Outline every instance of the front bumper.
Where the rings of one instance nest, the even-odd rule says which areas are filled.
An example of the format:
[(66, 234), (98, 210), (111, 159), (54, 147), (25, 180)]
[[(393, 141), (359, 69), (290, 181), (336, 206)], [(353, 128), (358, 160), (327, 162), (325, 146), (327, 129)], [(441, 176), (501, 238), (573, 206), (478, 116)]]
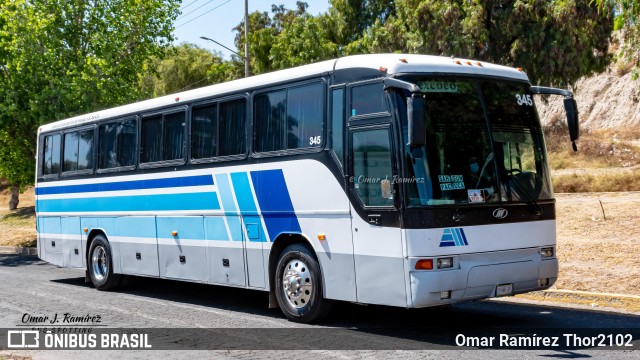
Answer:
[[(454, 261), (454, 269), (427, 271), (429, 270), (410, 271), (411, 307), (417, 308), (441, 305), (470, 300), (495, 297), (497, 286), (501, 284), (513, 284), (513, 294), (546, 289), (552, 286), (558, 278), (558, 261), (556, 257), (541, 259), (539, 248), (513, 250), (483, 253), (457, 255)], [(441, 293), (450, 291), (450, 298), (443, 299)]]

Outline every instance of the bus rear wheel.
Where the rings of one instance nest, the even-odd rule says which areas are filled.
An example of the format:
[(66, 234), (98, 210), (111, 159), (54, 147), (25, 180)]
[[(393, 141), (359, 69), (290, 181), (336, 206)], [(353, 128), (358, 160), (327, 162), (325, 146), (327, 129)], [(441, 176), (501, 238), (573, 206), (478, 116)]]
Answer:
[(308, 323), (319, 320), (327, 315), (331, 307), (331, 302), (323, 298), (321, 269), (318, 262), (309, 248), (301, 244), (294, 244), (287, 247), (279, 257), (276, 267), (276, 297), (280, 308), (288, 319), (295, 322)]
[(118, 286), (120, 280), (120, 276), (113, 273), (113, 258), (109, 243), (103, 235), (96, 235), (91, 244), (88, 256), (88, 267), (90, 278), (95, 288), (99, 290), (106, 291), (114, 289)]

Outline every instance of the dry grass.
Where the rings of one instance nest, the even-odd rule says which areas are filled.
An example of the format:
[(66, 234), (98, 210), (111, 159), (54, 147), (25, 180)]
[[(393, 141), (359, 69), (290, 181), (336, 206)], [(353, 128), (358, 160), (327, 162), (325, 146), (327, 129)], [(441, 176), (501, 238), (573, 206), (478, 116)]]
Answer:
[(602, 130), (582, 131), (578, 146), (578, 152), (574, 152), (571, 147), (564, 119), (556, 119), (544, 129), (551, 170), (575, 168), (626, 168), (640, 165), (640, 127), (629, 127), (620, 132), (608, 129)]
[(577, 170), (570, 174), (562, 173), (552, 175), (554, 191), (564, 193), (593, 192), (615, 192), (636, 191), (640, 191), (640, 168), (618, 171), (613, 170), (605, 171), (591, 171)]
[(25, 356), (3, 351), (0, 351), (0, 360), (30, 360), (33, 358), (30, 356)]
[(592, 193), (588, 194), (557, 194), (557, 252), (560, 262), (560, 275), (555, 287), (559, 289), (619, 293), (634, 295), (640, 295), (640, 266), (638, 266), (640, 257), (640, 193), (614, 193), (605, 194)]
[(574, 152), (571, 148), (564, 119), (558, 118), (545, 127), (545, 136), (555, 192), (601, 192), (624, 191), (640, 191), (640, 127), (629, 127), (619, 131), (609, 129), (589, 131), (584, 130), (578, 143), (578, 152)]
[(14, 211), (8, 211), (9, 193), (7, 190), (0, 192), (0, 228), (0, 246), (36, 246), (35, 212), (34, 201), (34, 190), (31, 188), (24, 192), (26, 193), (20, 195), (20, 201), (18, 209)]

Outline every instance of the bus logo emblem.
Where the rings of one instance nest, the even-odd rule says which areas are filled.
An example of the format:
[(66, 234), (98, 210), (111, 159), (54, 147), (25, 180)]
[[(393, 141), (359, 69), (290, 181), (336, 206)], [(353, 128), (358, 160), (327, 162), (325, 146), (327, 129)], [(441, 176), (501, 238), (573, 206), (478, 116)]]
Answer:
[(503, 208), (498, 208), (493, 211), (493, 217), (495, 217), (497, 219), (505, 219), (508, 215), (508, 210), (507, 210)]
[(467, 246), (468, 244), (465, 234), (462, 228), (447, 228), (443, 230), (442, 238), (440, 242), (439, 247), (460, 246)]

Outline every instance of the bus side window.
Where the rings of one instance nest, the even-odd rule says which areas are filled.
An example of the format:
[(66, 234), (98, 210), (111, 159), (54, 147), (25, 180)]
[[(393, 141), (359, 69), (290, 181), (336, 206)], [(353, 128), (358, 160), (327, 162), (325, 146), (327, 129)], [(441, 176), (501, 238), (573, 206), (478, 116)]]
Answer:
[(92, 128), (87, 130), (70, 132), (64, 134), (63, 172), (71, 172), (87, 170), (93, 170), (93, 148), (94, 132)]
[(42, 174), (43, 176), (58, 174), (60, 167), (60, 154), (61, 138), (60, 134), (51, 135), (45, 136), (44, 142), (43, 157), (42, 165), (43, 167)]
[(184, 159), (184, 143), (185, 111), (178, 111), (158, 115), (154, 115), (143, 118), (142, 122), (141, 151), (141, 163), (147, 163), (163, 161), (180, 160)]
[(287, 89), (260, 94), (255, 97), (255, 119), (254, 134), (255, 148), (257, 152), (262, 152), (308, 148), (321, 147), (323, 142), (323, 128), (324, 84), (316, 83)]
[(191, 126), (191, 155), (193, 159), (204, 159), (225, 156), (237, 155), (245, 153), (245, 133), (246, 111), (246, 101), (244, 98), (224, 102), (195, 107), (192, 113)]
[(193, 109), (191, 123), (191, 155), (193, 159), (211, 158), (217, 156), (218, 136), (217, 104), (210, 105), (202, 106)]
[(233, 100), (226, 102), (220, 103), (219, 124), (219, 151), (218, 156), (223, 156), (243, 154), (246, 152), (245, 141), (246, 109), (246, 99), (241, 99)]
[(351, 87), (351, 116), (355, 116), (375, 113), (388, 112), (384, 94), (384, 88), (382, 83), (377, 82), (375, 83)]
[(100, 125), (99, 130), (99, 152), (98, 169), (108, 169), (135, 165), (135, 156), (137, 137), (137, 122), (134, 118), (129, 120), (114, 122)]
[(353, 177), (354, 189), (365, 206), (384, 207), (389, 207), (394, 206), (392, 186), (391, 184), (393, 180), (391, 147), (389, 133), (389, 129), (375, 129), (373, 130), (357, 131), (353, 133), (352, 143), (353, 149)]

